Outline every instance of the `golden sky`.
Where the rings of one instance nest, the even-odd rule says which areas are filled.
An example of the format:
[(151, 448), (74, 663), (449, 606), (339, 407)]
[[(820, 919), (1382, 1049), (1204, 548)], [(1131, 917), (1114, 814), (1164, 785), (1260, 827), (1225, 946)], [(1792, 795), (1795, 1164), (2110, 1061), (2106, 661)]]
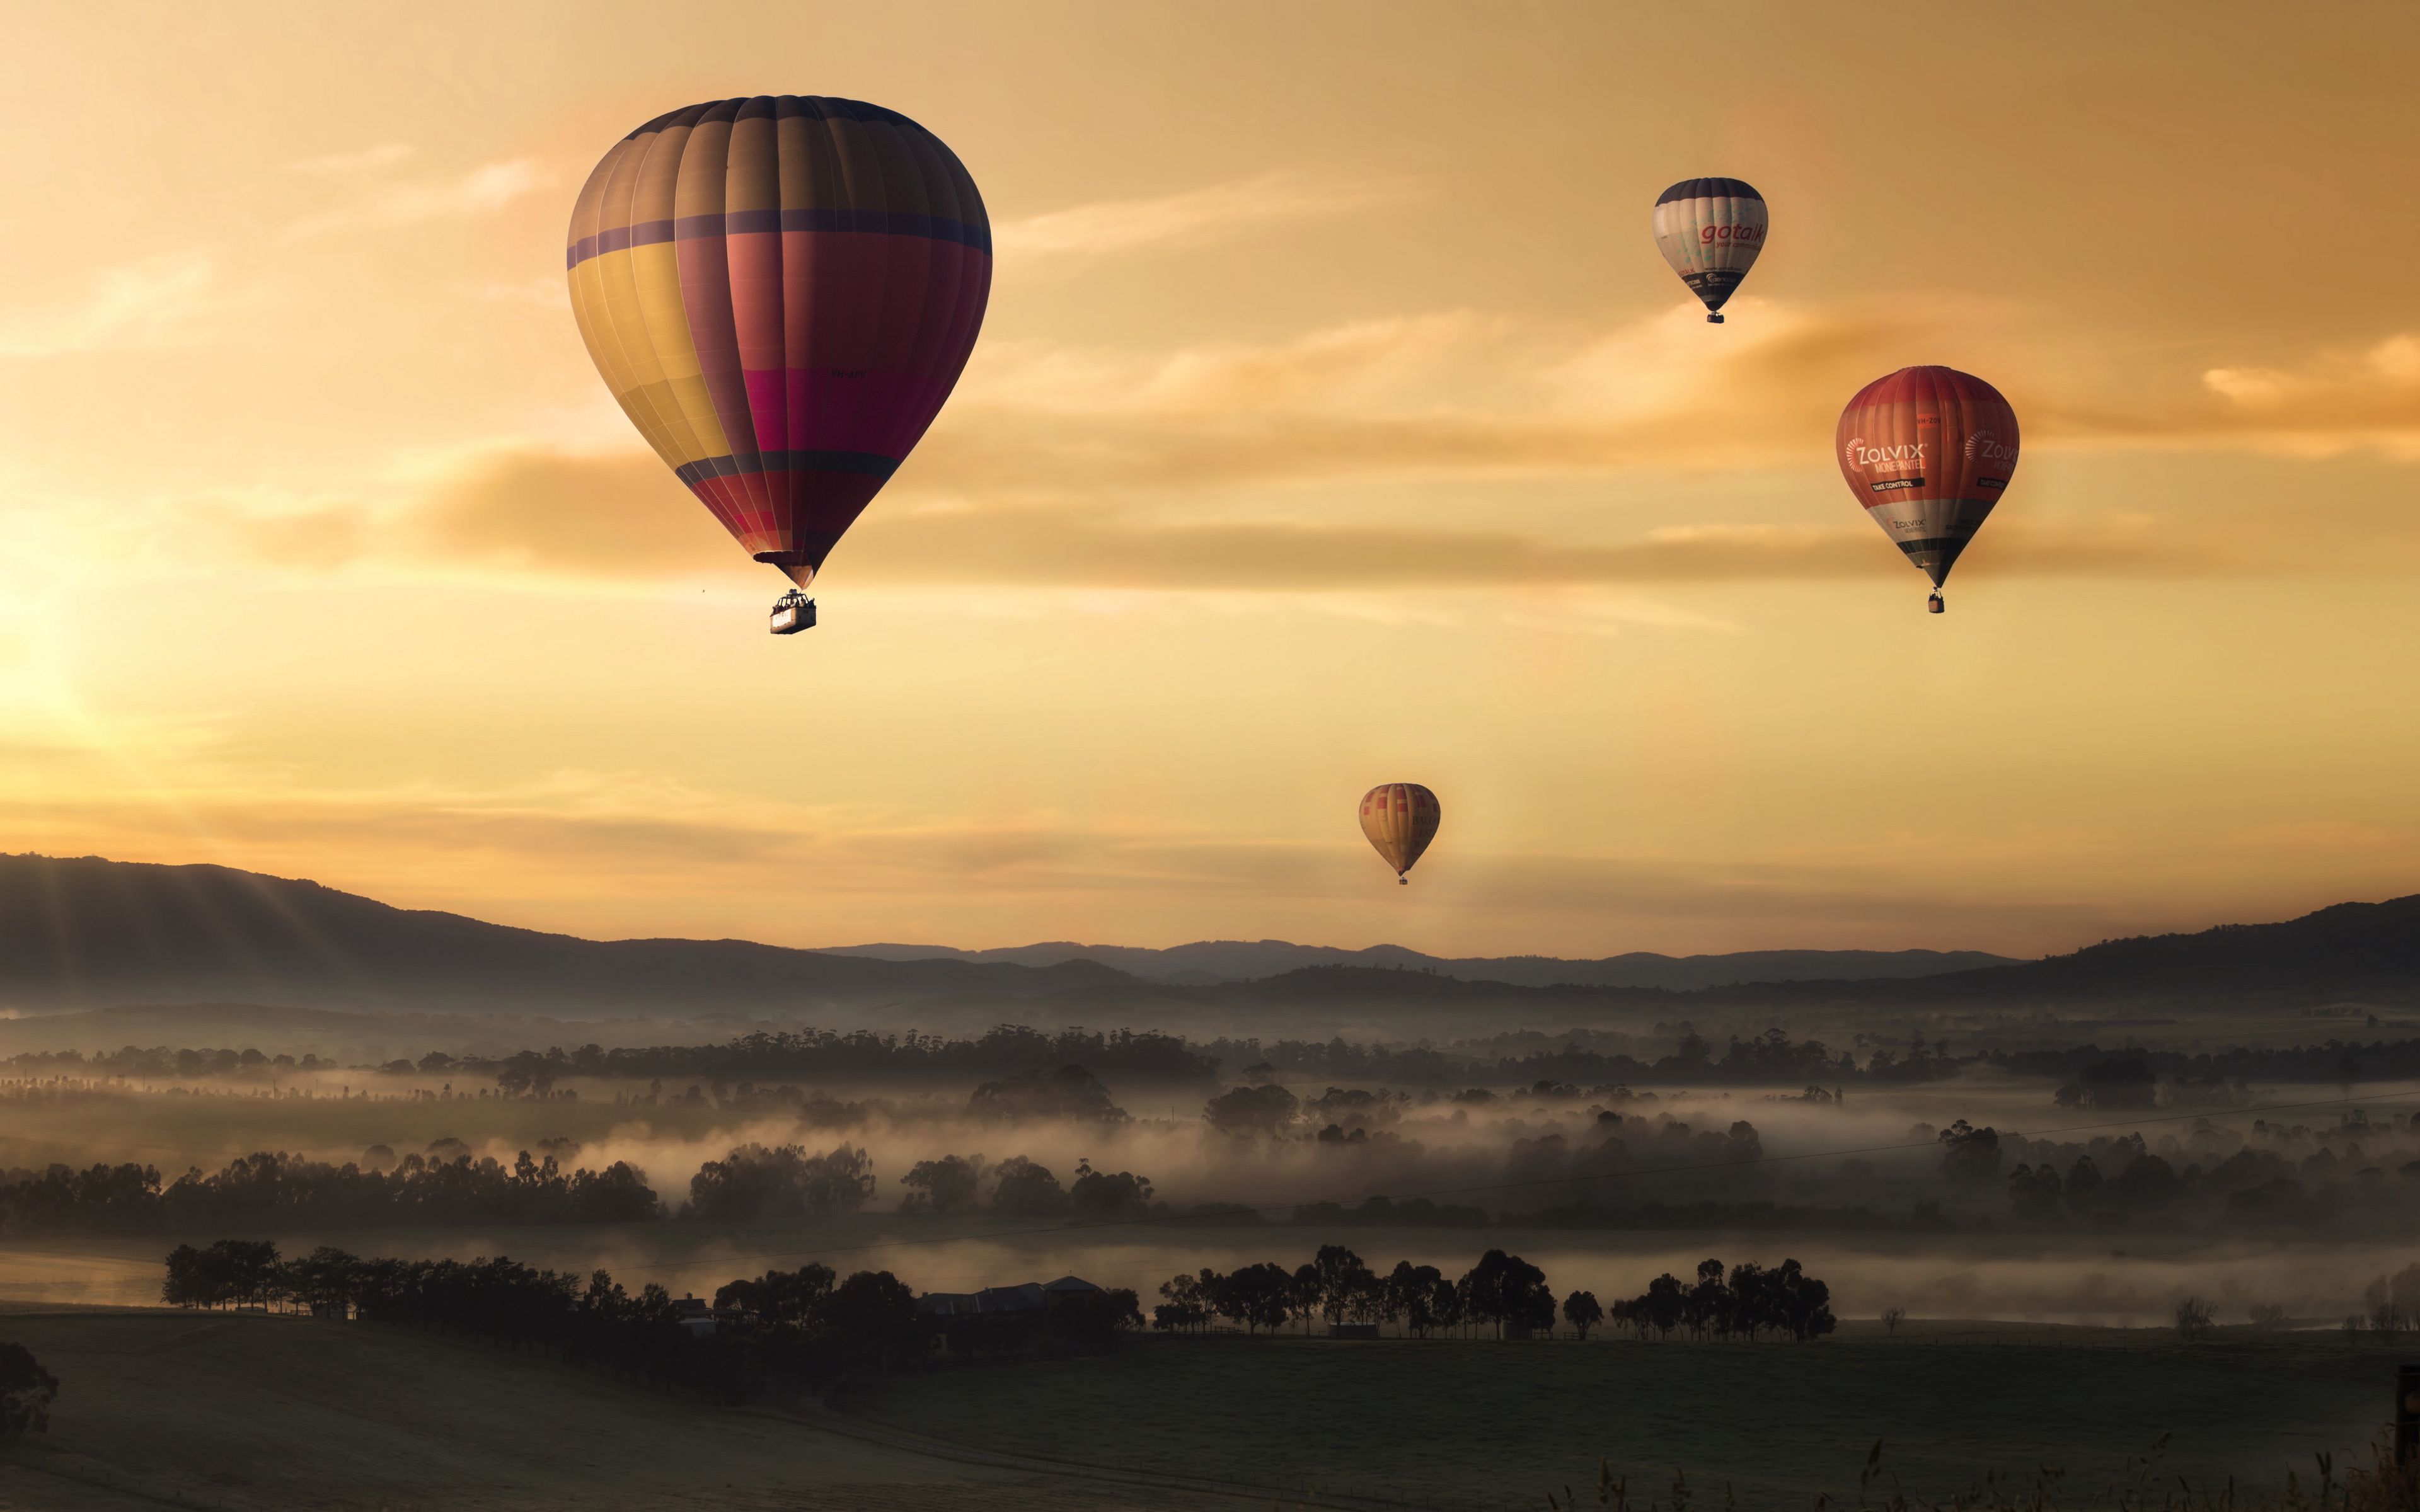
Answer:
[[(591, 934), (729, 934), (798, 944), (1268, 937), (1487, 953), (1916, 945), (2029, 951), (2420, 889), (2414, 635), (2420, 632), (2420, 204), (2409, 6), (1807, 6), (488, 4), (21, 7), (10, 18), (11, 133), (0, 177), (0, 849), (243, 865), (422, 905)], [(859, 97), (908, 113), (953, 145), (987, 197), (999, 255), (988, 323), (956, 396), (818, 582), (823, 626), (780, 640), (762, 630), (779, 576), (748, 561), (632, 433), (589, 363), (564, 297), (562, 228), (587, 167), (633, 125), (693, 100), (783, 91)], [(1999, 386), (2025, 423), (2023, 468), (1931, 619), (1920, 578), (1854, 506), (1831, 458), (1832, 420), (1861, 383), (1914, 362), (1959, 365)], [(1744, 177), (1771, 203), (1769, 250), (1716, 329), (1653, 250), (1648, 210), (1668, 181)], [(1435, 789), (1446, 823), (1409, 888), (1396, 887), (1354, 825), (1361, 791), (1398, 779)]]

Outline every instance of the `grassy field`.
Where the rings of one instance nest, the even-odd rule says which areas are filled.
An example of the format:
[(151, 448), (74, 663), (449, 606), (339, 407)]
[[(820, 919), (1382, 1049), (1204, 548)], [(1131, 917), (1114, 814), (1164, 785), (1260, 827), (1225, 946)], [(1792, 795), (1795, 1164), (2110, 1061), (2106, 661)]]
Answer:
[(15, 1512), (129, 1512), (165, 1505), (239, 1512), (311, 1508), (334, 1512), (539, 1512), (653, 1508), (793, 1509), (802, 1512), (1114, 1512), (1172, 1504), (870, 1445), (768, 1412), (721, 1412), (489, 1346), (364, 1325), (243, 1316), (124, 1311), (66, 1315), (0, 1314), (0, 1338), (25, 1343), (63, 1383), (50, 1431), (0, 1451), (0, 1507)]
[(2170, 1335), (2084, 1329), (1991, 1334), (1942, 1328), (1850, 1334), (1815, 1346), (1569, 1343), (1149, 1339), (1109, 1358), (962, 1368), (892, 1388), (871, 1410), (877, 1420), (974, 1443), (1240, 1480), (1304, 1484), (1462, 1507), (1543, 1505), (1543, 1492), (1592, 1484), (1599, 1455), (1630, 1478), (1635, 1501), (1668, 1501), (1675, 1469), (1685, 1471), (1701, 1505), (1721, 1505), (1726, 1480), (1741, 1507), (1804, 1507), (1814, 1491), (1854, 1494), (1866, 1455), (1876, 1437), (1885, 1441), (1884, 1466), (1912, 1494), (1946, 1496), (1992, 1470), (2030, 1481), (2041, 1464), (2061, 1466), (2070, 1499), (2089, 1502), (2164, 1433), (2172, 1436), (2150, 1478), (2277, 1489), (2291, 1467), (2310, 1482), (2314, 1451), (2335, 1450), (2339, 1468), (2360, 1458), (2391, 1406), (2394, 1354), (2320, 1337), (2229, 1337), (2186, 1346)]

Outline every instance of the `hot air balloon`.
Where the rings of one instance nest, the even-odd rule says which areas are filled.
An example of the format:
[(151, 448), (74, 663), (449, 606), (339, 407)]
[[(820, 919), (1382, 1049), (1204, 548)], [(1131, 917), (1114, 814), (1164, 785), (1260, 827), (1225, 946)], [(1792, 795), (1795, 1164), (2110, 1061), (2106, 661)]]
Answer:
[(926, 431), (968, 361), (986, 307), (992, 263), (987, 216), (974, 182), (950, 148), (912, 120), (878, 106), (841, 99), (783, 96), (728, 100), (690, 106), (652, 119), (614, 146), (596, 166), (574, 205), (566, 255), (573, 313), (599, 373), (640, 433), (752, 556), (784, 572), (796, 586), (774, 607), (773, 633), (795, 633), (815, 623), (808, 588), (837, 542)]
[(2019, 429), (2013, 410), (1999, 393), (1980, 378), (1940, 365), (1901, 369), (1865, 387), (1847, 404), (1836, 431), (1842, 474), (1859, 503), (1932, 583), (1928, 610), (1942, 613), (1946, 606), (1939, 590), (1959, 557), (2002, 496), (2018, 459)]
[(1708, 308), (1708, 323), (1725, 322), (1719, 311), (1754, 265), (1768, 233), (1766, 203), (1753, 187), (1736, 178), (1714, 177), (1684, 180), (1666, 189), (1654, 206), (1652, 224), (1656, 243), (1668, 264)]
[(1400, 884), (1408, 886), (1405, 874), (1429, 846), (1441, 822), (1441, 809), (1434, 793), (1418, 783), (1383, 783), (1366, 794), (1360, 803), (1359, 819), (1365, 836), (1389, 866), (1397, 872)]

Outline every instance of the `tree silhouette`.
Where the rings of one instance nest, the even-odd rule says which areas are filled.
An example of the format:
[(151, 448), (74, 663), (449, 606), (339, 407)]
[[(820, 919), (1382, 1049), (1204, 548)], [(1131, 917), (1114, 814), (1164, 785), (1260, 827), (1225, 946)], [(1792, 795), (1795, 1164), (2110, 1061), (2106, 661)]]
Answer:
[(1605, 1315), (1604, 1309), (1592, 1293), (1585, 1290), (1575, 1290), (1565, 1299), (1562, 1308), (1563, 1317), (1573, 1327), (1580, 1340), (1585, 1341), (1591, 1330), (1603, 1322)]
[(16, 1441), (29, 1432), (48, 1432), (48, 1409), (58, 1394), (59, 1383), (23, 1345), (0, 1340), (0, 1445)]
[(918, 1162), (899, 1181), (910, 1190), (901, 1204), (901, 1211), (930, 1211), (940, 1214), (971, 1209), (979, 1199), (985, 1166), (983, 1155), (951, 1156)]
[(993, 1206), (996, 1211), (1010, 1215), (1042, 1217), (1061, 1216), (1067, 1211), (1068, 1196), (1052, 1172), (1025, 1156), (1014, 1156), (1001, 1163), (993, 1173)]

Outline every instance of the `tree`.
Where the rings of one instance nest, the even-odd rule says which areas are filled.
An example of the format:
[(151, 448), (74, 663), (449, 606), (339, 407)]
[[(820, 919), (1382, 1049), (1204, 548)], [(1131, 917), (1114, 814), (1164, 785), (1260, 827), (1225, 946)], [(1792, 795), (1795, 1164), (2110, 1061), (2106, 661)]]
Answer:
[(1366, 1293), (1378, 1286), (1376, 1279), (1356, 1252), (1344, 1246), (1332, 1244), (1320, 1247), (1311, 1266), (1317, 1281), (1317, 1304), (1330, 1326), (1345, 1321), (1349, 1316), (1368, 1306)]
[(1109, 1127), (1132, 1122), (1131, 1115), (1114, 1104), (1110, 1091), (1083, 1066), (1067, 1065), (1047, 1074), (1037, 1072), (979, 1085), (970, 1099), (968, 1113), (977, 1118), (1001, 1121), (1076, 1121)]
[(2157, 1105), (2157, 1076), (2139, 1056), (2109, 1058), (2084, 1071), (2077, 1082), (2060, 1089), (2056, 1100), (2062, 1104), (2103, 1109), (2146, 1110)]
[(1906, 1319), (1906, 1310), (1902, 1305), (1893, 1304), (1885, 1308), (1879, 1317), (1885, 1329), (1887, 1336), (1895, 1336), (1897, 1329)]
[(1435, 1328), (1448, 1331), (1464, 1327), (1467, 1320), (1465, 1296), (1456, 1282), (1445, 1278), (1427, 1266), (1422, 1269), (1436, 1277), (1433, 1284), (1429, 1310)]
[(1097, 1221), (1113, 1220), (1145, 1209), (1155, 1191), (1149, 1179), (1127, 1172), (1109, 1173), (1093, 1170), (1088, 1162), (1080, 1162), (1076, 1178), (1067, 1193), (1069, 1211), (1078, 1218)]
[(1210, 1300), (1222, 1279), (1205, 1267), (1199, 1274), (1181, 1273), (1160, 1286), (1159, 1294), (1166, 1301), (1154, 1308), (1153, 1326), (1163, 1331), (1187, 1330), (1198, 1331), (1205, 1325), (1211, 1313)]
[(2274, 1331), (2285, 1327), (2288, 1319), (2288, 1309), (2281, 1304), (2256, 1304), (2249, 1308), (2249, 1319), (2256, 1329), (2265, 1332)]
[(1962, 1118), (1936, 1136), (1943, 1149), (1942, 1172), (1951, 1180), (1970, 1184), (1983, 1184), (1998, 1180), (2002, 1157), (1996, 1132), (1993, 1127), (1976, 1128)]
[(821, 1155), (809, 1155), (799, 1144), (770, 1148), (755, 1143), (735, 1149), (721, 1161), (707, 1161), (692, 1180), (688, 1215), (701, 1219), (762, 1222), (856, 1211), (872, 1195), (875, 1183), (869, 1152), (845, 1143)]
[(993, 1205), (996, 1211), (1012, 1215), (1044, 1217), (1063, 1215), (1067, 1211), (1068, 1197), (1052, 1172), (1027, 1157), (1019, 1155), (1002, 1162), (993, 1174)]
[(1300, 1102), (1282, 1086), (1238, 1087), (1211, 1099), (1204, 1106), (1203, 1119), (1218, 1133), (1240, 1135), (1280, 1134), (1295, 1120)]
[(2045, 1161), (2040, 1167), (2021, 1163), (2009, 1175), (2008, 1188), (2011, 1209), (2018, 1218), (2026, 1222), (2040, 1223), (2055, 1221), (2060, 1212), (2063, 1186), (2061, 1178), (2054, 1165)]
[(2188, 1296), (2178, 1304), (2175, 1312), (2175, 1326), (2180, 1335), (2189, 1339), (2198, 1338), (2210, 1333), (2214, 1325), (2214, 1311), (2209, 1304), (2197, 1296)]
[(1292, 1273), (1288, 1282), (1287, 1298), (1290, 1315), (1299, 1322), (1303, 1333), (1307, 1335), (1309, 1319), (1319, 1311), (1325, 1297), (1325, 1285), (1315, 1262), (1306, 1262)]
[(1435, 1266), (1416, 1266), (1405, 1260), (1400, 1261), (1383, 1283), (1387, 1293), (1387, 1306), (1391, 1317), (1402, 1319), (1410, 1336), (1423, 1338), (1443, 1322), (1436, 1311), (1437, 1289), (1443, 1278)]
[(940, 1214), (972, 1208), (979, 1199), (985, 1164), (982, 1154), (965, 1156), (950, 1155), (938, 1160), (919, 1161), (899, 1181), (910, 1190), (901, 1204), (901, 1211), (929, 1211)]
[(747, 1319), (769, 1325), (788, 1324), (802, 1325), (815, 1319), (834, 1288), (835, 1272), (819, 1262), (810, 1262), (795, 1272), (769, 1271), (756, 1280), (736, 1279), (717, 1290), (712, 1304), (716, 1310), (734, 1310)]
[(2081, 1218), (2096, 1218), (2102, 1213), (2105, 1206), (2102, 1189), (2106, 1183), (2098, 1166), (2087, 1154), (2079, 1157), (2067, 1175), (2063, 1196), (2071, 1212)]
[(1472, 1320), (1493, 1323), (1499, 1338), (1507, 1322), (1532, 1329), (1553, 1326), (1554, 1305), (1543, 1271), (1499, 1249), (1490, 1249), (1464, 1279), (1467, 1296), (1466, 1308)]
[(0, 1445), (16, 1441), (28, 1432), (48, 1432), (48, 1409), (58, 1394), (59, 1383), (22, 1344), (0, 1341)]
[[(834, 1288), (817, 1311), (826, 1330), (838, 1346), (882, 1373), (901, 1363), (921, 1358), (930, 1348), (929, 1327), (918, 1307), (914, 1291), (888, 1272), (857, 1272)], [(1130, 1292), (1125, 1294), (1129, 1304), (1134, 1301)]]
[(1565, 1299), (1562, 1307), (1562, 1315), (1575, 1330), (1579, 1339), (1585, 1342), (1590, 1331), (1604, 1320), (1604, 1309), (1590, 1291), (1575, 1290)]
[(1210, 1302), (1218, 1315), (1244, 1325), (1249, 1335), (1264, 1328), (1276, 1331), (1293, 1316), (1293, 1279), (1281, 1266), (1264, 1262), (1241, 1268), (1218, 1280)]

